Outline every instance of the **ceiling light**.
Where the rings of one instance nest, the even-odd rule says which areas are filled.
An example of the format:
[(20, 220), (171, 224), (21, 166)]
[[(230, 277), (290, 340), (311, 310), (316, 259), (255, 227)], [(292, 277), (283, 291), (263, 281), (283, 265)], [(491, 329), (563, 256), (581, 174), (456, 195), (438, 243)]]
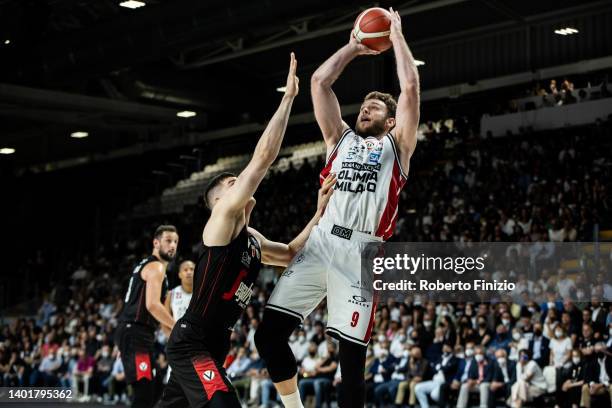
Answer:
[(182, 112), (178, 112), (177, 115), (178, 117), (187, 118), (193, 117), (196, 116), (196, 112), (190, 111), (180, 111)]
[(145, 3), (140, 1), (132, 0), (126, 0), (128, 1), (124, 1), (119, 4), (120, 6), (132, 9), (136, 9), (142, 7), (143, 7), (147, 4)]
[(15, 149), (14, 148), (10, 148), (4, 147), (6, 148), (0, 148), (0, 154), (2, 154), (7, 155), (15, 153)]
[(4, 41), (5, 46), (6, 45), (8, 45), (12, 42), (11, 41), (7, 39), (7, 40)]
[(415, 59), (414, 62), (415, 60), (415, 64), (417, 67), (420, 66), (425, 65), (425, 62), (420, 60)]
[(84, 138), (89, 136), (88, 132), (81, 131), (77, 131), (70, 134), (72, 135), (69, 135), (73, 138)]
[(284, 92), (282, 93), (286, 92), (286, 88), (287, 90), (286, 86), (284, 86), (276, 88), (276, 91), (280, 92)]
[(554, 30), (555, 34), (566, 36), (566, 35), (570, 35), (575, 34), (579, 32), (577, 29), (570, 27), (565, 27), (565, 28)]

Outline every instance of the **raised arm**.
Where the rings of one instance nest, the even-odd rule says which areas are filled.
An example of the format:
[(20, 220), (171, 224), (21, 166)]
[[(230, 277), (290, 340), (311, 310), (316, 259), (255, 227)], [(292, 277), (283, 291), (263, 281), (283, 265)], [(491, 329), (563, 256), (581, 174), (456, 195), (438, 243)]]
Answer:
[(302, 231), (288, 244), (271, 241), (266, 238), (259, 232), (253, 228), (249, 228), (249, 232), (253, 234), (260, 242), (262, 257), (262, 263), (270, 265), (281, 266), (286, 267), (298, 252), (303, 248), (314, 226), (318, 223), (329, 200), (333, 192), (333, 186), (336, 181), (336, 177), (333, 173), (328, 175), (318, 193), (317, 211), (313, 217)]
[(391, 131), (397, 142), (399, 150), (402, 167), (407, 173), (410, 159), (416, 147), (417, 141), (416, 133), (419, 121), (420, 100), (419, 87), (419, 76), (415, 61), (403, 35), (399, 13), (390, 8), (391, 18), (391, 28), (390, 38), (392, 42), (396, 60), (397, 71), (400, 87), (400, 93), (397, 106), (396, 115), (396, 127)]
[(323, 137), (328, 149), (333, 148), (348, 125), (342, 120), (340, 106), (332, 87), (349, 62), (359, 55), (374, 54), (380, 53), (372, 50), (358, 43), (351, 32), (350, 42), (340, 49), (324, 62), (314, 73), (311, 79), (311, 91), (315, 117), (323, 135)]
[(209, 245), (224, 245), (231, 240), (237, 217), (244, 211), (267, 172), (269, 168), (277, 158), (285, 133), (293, 101), (298, 92), (298, 85), (299, 81), (296, 75), (297, 62), (293, 53), (291, 53), (291, 61), (287, 81), (286, 90), (279, 107), (271, 119), (259, 140), (250, 161), (237, 178), (234, 183), (215, 205), (203, 233), (203, 240)]
[(259, 140), (250, 161), (246, 167), (240, 174), (235, 183), (225, 196), (219, 201), (215, 208), (239, 212), (243, 210), (248, 202), (254, 194), (270, 167), (277, 158), (285, 133), (293, 101), (298, 92), (298, 79), (296, 75), (297, 62), (293, 53), (291, 53), (291, 60), (285, 93), (279, 107), (271, 119)]

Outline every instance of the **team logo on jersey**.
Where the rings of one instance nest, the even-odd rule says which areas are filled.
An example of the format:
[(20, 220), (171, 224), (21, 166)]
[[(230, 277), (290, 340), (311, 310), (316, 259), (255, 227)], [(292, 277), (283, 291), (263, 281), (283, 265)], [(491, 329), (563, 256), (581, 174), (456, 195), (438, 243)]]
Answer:
[(248, 287), (243, 281), (238, 288), (235, 293), (236, 302), (238, 303), (240, 307), (245, 308), (250, 302), (253, 292), (253, 283)]
[(215, 372), (212, 370), (207, 370), (202, 373), (202, 378), (206, 381), (210, 381), (214, 380), (215, 376)]
[(241, 262), (246, 266), (249, 267), (252, 258), (248, 251), (244, 251), (242, 254)]
[(139, 369), (142, 371), (146, 371), (148, 368), (148, 364), (145, 362), (141, 362), (139, 365)]
[(293, 273), (295, 271), (288, 269), (284, 271), (281, 276), (284, 277), (290, 277)]
[(346, 159), (349, 160), (354, 160), (363, 161), (365, 157), (367, 148), (364, 144), (360, 143), (359, 144), (355, 144), (350, 147), (348, 151)]
[(294, 263), (297, 264), (299, 264), (303, 262), (305, 257), (304, 253), (302, 251), (296, 258)]
[(350, 229), (336, 225), (334, 225), (331, 230), (331, 234), (345, 239), (350, 240), (353, 231)]

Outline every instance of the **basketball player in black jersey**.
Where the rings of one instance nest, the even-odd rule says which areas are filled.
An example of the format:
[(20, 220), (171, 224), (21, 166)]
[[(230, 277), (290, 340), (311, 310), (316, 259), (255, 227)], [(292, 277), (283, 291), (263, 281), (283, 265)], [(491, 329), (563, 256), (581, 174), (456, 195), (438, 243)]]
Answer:
[(154, 358), (154, 333), (159, 323), (168, 330), (174, 326), (174, 320), (163, 305), (168, 287), (166, 272), (167, 265), (175, 258), (179, 238), (175, 227), (171, 225), (160, 225), (155, 232), (153, 242), (154, 248), (151, 256), (144, 259), (137, 264), (132, 273), (124, 302), (124, 306), (118, 318), (119, 323), (116, 332), (115, 341), (119, 348), (125, 372), (126, 382), (132, 385), (134, 392), (132, 407), (141, 408), (149, 408), (155, 405), (156, 400), (155, 396), (160, 394), (154, 388), (152, 365)]
[(298, 79), (295, 74), (297, 63), (292, 52), (285, 94), (280, 105), (257, 144), (251, 160), (238, 177), (228, 173), (220, 174), (212, 180), (205, 193), (205, 200), (212, 213), (203, 230), (204, 251), (198, 260), (194, 276), (192, 299), (184, 316), (178, 320), (171, 334), (167, 347), (167, 353), (172, 372), (160, 403), (162, 407), (181, 408), (189, 406), (193, 408), (210, 407), (242, 407), (222, 365), (230, 347), (230, 335), (233, 327), (250, 301), (253, 285), (256, 280), (262, 262), (273, 265), (286, 265), (304, 244), (313, 226), (318, 222), (319, 216), (331, 193), (334, 180), (330, 177), (319, 192), (318, 212), (303, 231), (289, 245), (269, 241), (261, 234), (248, 226), (251, 213), (255, 204), (254, 193), (278, 154), (284, 135), (293, 100), (298, 92)]

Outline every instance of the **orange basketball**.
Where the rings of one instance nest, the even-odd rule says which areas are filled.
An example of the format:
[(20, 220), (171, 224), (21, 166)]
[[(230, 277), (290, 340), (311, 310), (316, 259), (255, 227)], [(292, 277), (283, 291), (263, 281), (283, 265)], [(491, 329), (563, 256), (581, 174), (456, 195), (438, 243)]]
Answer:
[(390, 18), (390, 14), (386, 9), (375, 7), (363, 11), (357, 18), (354, 25), (353, 34), (357, 41), (371, 49), (382, 52), (390, 48), (392, 44), (389, 38), (391, 22)]

